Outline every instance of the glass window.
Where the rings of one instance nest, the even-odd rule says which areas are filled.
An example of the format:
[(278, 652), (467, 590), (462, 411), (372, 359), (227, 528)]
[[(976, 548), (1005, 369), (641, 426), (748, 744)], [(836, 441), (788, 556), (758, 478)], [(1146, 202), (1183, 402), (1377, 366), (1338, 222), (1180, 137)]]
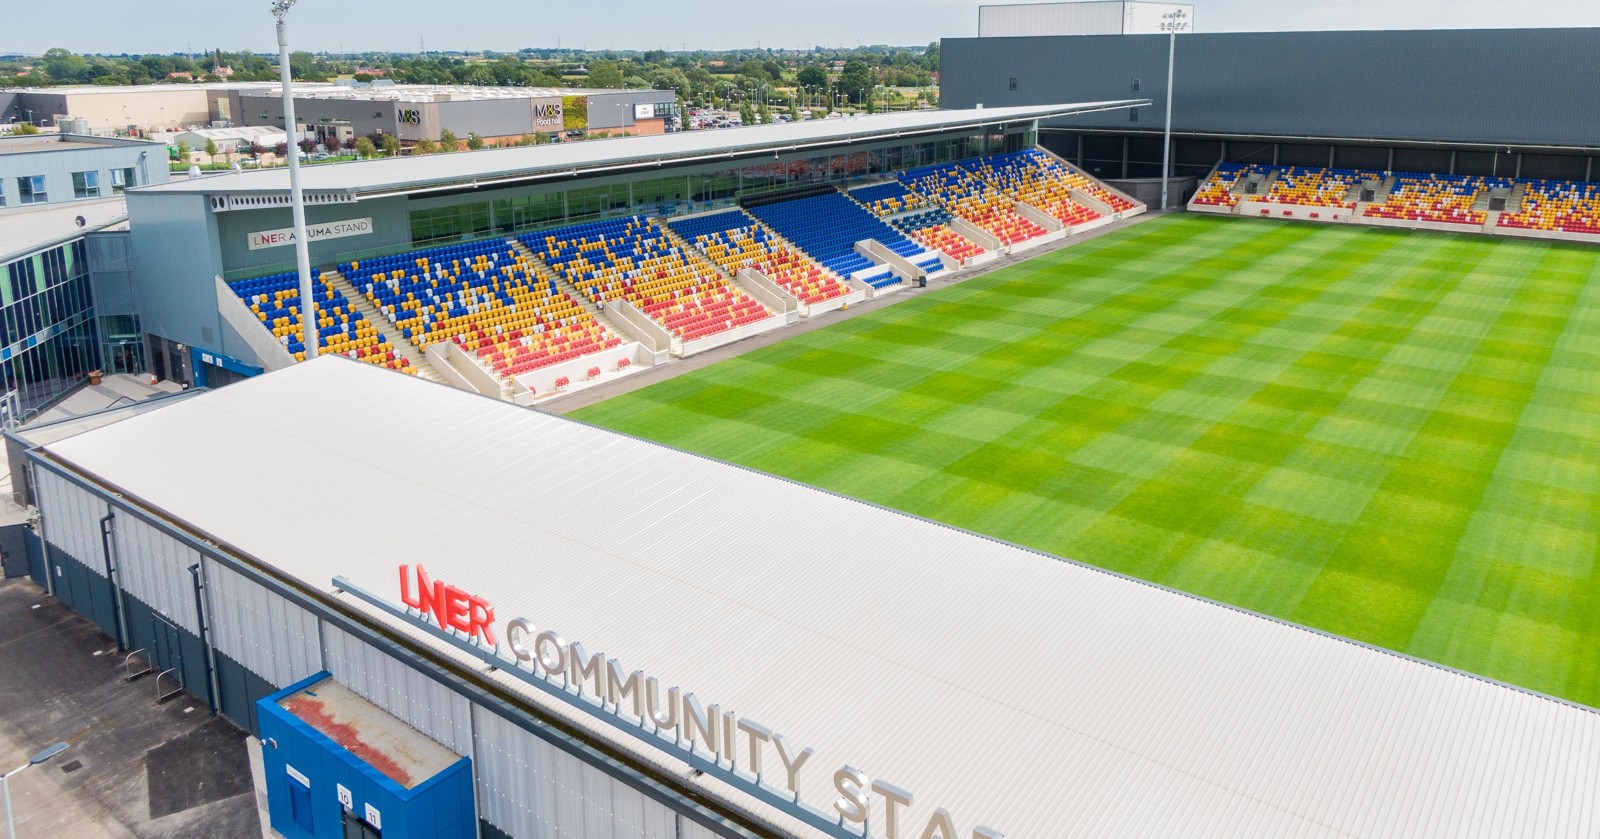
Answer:
[(136, 172), (132, 166), (127, 168), (115, 169), (110, 170), (112, 188), (114, 193), (120, 193), (129, 187), (138, 186)]
[(73, 186), (75, 199), (97, 198), (101, 195), (99, 183), (98, 171), (92, 171), (76, 172), (72, 173)]
[(47, 201), (47, 196), (44, 175), (26, 176), (17, 178), (19, 200), (21, 204), (43, 203)]

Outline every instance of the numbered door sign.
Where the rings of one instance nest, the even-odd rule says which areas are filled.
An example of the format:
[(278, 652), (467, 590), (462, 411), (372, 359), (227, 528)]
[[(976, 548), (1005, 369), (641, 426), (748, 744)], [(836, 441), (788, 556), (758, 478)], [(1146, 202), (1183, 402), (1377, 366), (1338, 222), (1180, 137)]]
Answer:
[(338, 799), (344, 809), (351, 811), (354, 809), (353, 795), (351, 791), (341, 784), (336, 785)]
[(374, 828), (382, 830), (381, 819), (381, 814), (379, 810), (369, 803), (365, 805), (365, 821)]

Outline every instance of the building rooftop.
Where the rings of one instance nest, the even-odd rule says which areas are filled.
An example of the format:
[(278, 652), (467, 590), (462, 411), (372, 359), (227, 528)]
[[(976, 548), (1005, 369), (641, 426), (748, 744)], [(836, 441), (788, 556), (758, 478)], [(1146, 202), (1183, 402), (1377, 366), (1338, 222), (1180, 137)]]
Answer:
[[(108, 198), (0, 209), (0, 265), (18, 256), (79, 235), (86, 231), (105, 230), (126, 222), (127, 212), (124, 196)], [(85, 223), (81, 227), (75, 220), (81, 216)]]
[[(566, 177), (580, 171), (668, 163), (735, 159), (741, 156), (796, 151), (892, 137), (916, 136), (961, 128), (1029, 121), (1092, 111), (1147, 106), (1147, 99), (986, 109), (909, 111), (838, 119), (819, 119), (731, 129), (679, 132), (669, 134), (342, 163), (311, 167), (301, 172), (302, 188), (307, 192), (365, 194), (397, 194), (446, 185), (481, 185)], [(272, 169), (218, 175), (141, 188), (139, 192), (224, 194), (235, 193), (287, 193), (288, 170)]]
[[(523, 701), (693, 785), (808, 836), (800, 821), (654, 748), (499, 671), (333, 584), (334, 575), (398, 605), (397, 564), (424, 562), (431, 577), (487, 600), (502, 623), (516, 616), (682, 689), (781, 733), (791, 749), (816, 749), (799, 781), (802, 800), (831, 811), (834, 769), (847, 764), (913, 793), (900, 834), (918, 836), (937, 806), (949, 810), (962, 837), (980, 823), (1015, 837), (1283, 836), (1330, 837), (1409, 833), (1456, 837), (1594, 835), (1600, 830), (1600, 712), (692, 454), (330, 356), (210, 392), (45, 446), (39, 457), (141, 503), (324, 602), (523, 697)], [(768, 782), (782, 788), (784, 774), (769, 746)]]
[[(376, 86), (320, 85), (315, 88), (296, 88), (296, 98), (331, 100), (366, 101), (394, 101), (420, 103), (455, 101), (541, 98), (584, 95), (596, 95), (633, 92), (645, 93), (658, 91), (590, 88), (506, 87), (493, 87), (462, 85), (380, 85)], [(275, 87), (269, 90), (248, 90), (249, 95), (280, 96), (280, 89)]]
[[(0, 87), (0, 92), (59, 95), (104, 95), (121, 96), (150, 92), (217, 91), (263, 89), (279, 90), (279, 82), (231, 82), (155, 84), (115, 86), (92, 85), (37, 87), (22, 88), (14, 87)], [(307, 88), (332, 87), (329, 83), (296, 82), (296, 89)]]
[(329, 677), (278, 700), (277, 705), (316, 731), (329, 738), (404, 789), (412, 789), (458, 762), (462, 758)]
[(22, 154), (80, 148), (100, 148), (102, 144), (81, 140), (74, 140), (67, 136), (58, 136), (54, 134), (38, 134), (0, 138), (0, 155)]

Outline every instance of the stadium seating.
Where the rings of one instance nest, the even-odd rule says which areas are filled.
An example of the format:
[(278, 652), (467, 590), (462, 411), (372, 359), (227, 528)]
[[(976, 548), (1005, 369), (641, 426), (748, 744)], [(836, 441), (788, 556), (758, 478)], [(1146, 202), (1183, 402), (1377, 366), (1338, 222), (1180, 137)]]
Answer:
[(901, 216), (892, 220), (892, 224), (915, 241), (930, 249), (941, 251), (963, 265), (972, 257), (986, 252), (982, 247), (956, 232), (950, 226), (951, 214), (942, 208)]
[(915, 192), (937, 203), (953, 214), (981, 227), (1009, 245), (1043, 235), (1046, 231), (1022, 216), (1013, 209), (1015, 201), (1003, 191), (992, 187), (981, 178), (954, 163), (905, 172), (900, 179)]
[(1513, 184), (1509, 179), (1411, 173), (1397, 173), (1395, 186), (1385, 202), (1368, 207), (1365, 214), (1369, 217), (1482, 226), (1487, 218), (1487, 212), (1472, 209), (1477, 195), (1486, 188), (1509, 187)]
[(663, 230), (641, 215), (577, 225), (520, 237), (523, 244), (597, 303), (617, 298), (627, 301), (687, 342), (771, 317), (771, 312), (726, 281), (709, 263), (697, 262), (670, 239)]
[(733, 210), (671, 222), (668, 226), (685, 239), (695, 244), (706, 256), (732, 274), (746, 267), (752, 267), (792, 293), (798, 299), (809, 306), (852, 293), (852, 289), (835, 274), (798, 251), (785, 246), (764, 227), (741, 211)]
[(912, 192), (897, 180), (855, 190), (849, 193), (850, 197), (867, 207), (871, 211), (880, 216), (888, 216), (925, 207), (929, 204), (922, 196)]
[(561, 290), (547, 277), (539, 277), (533, 264), (502, 240), (489, 240), (341, 264), (341, 273), (393, 322), (418, 349), (446, 340), (475, 355), (500, 375), (509, 377), (620, 345), (622, 340), (605, 329), (583, 305)]
[(938, 258), (841, 193), (833, 193), (750, 208), (749, 212), (767, 226), (804, 250), (825, 267), (842, 276), (850, 276), (873, 267), (871, 260), (854, 252), (854, 243), (871, 238), (930, 273), (942, 269), (942, 263)]
[(1266, 174), (1269, 169), (1249, 164), (1225, 163), (1219, 165), (1199, 188), (1191, 203), (1204, 206), (1236, 207), (1241, 197), (1231, 192), (1239, 180), (1254, 174)]
[(1537, 179), (1518, 181), (1526, 186), (1527, 191), (1519, 211), (1515, 213), (1503, 213), (1497, 222), (1498, 226), (1505, 228), (1590, 234), (1600, 234), (1600, 183), (1546, 180)]
[[(407, 358), (397, 355), (385, 336), (352, 307), (340, 291), (319, 277), (313, 281), (317, 285), (318, 351), (324, 353), (337, 353), (369, 363), (414, 374)], [(283, 346), (298, 360), (305, 359), (298, 274), (292, 272), (233, 282), (229, 287)]]
[(1346, 200), (1353, 186), (1370, 179), (1383, 180), (1384, 174), (1376, 171), (1345, 169), (1321, 169), (1301, 167), (1283, 167), (1278, 169), (1278, 176), (1266, 194), (1252, 197), (1257, 201), (1290, 205), (1336, 207), (1354, 210), (1356, 202)]
[[(1068, 226), (1080, 225), (1100, 218), (1100, 213), (1074, 200), (1070, 190), (1082, 187), (1065, 176), (1070, 175), (1087, 183), (1081, 176), (1033, 149), (1011, 154), (1000, 155), (963, 162), (959, 165), (991, 186), (1009, 193), (1019, 201), (1049, 214)], [(1100, 192), (1128, 207), (1133, 205), (1101, 188)]]

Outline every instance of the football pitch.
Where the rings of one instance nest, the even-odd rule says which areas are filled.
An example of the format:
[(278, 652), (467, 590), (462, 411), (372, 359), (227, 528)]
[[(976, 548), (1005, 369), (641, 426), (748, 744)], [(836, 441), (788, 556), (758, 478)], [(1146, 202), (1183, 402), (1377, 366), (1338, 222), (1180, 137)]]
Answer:
[[(1177, 214), (1155, 219), (580, 410), (574, 417), (1595, 707), (1600, 700), (1600, 247)], [(798, 534), (827, 522), (796, 522)]]

